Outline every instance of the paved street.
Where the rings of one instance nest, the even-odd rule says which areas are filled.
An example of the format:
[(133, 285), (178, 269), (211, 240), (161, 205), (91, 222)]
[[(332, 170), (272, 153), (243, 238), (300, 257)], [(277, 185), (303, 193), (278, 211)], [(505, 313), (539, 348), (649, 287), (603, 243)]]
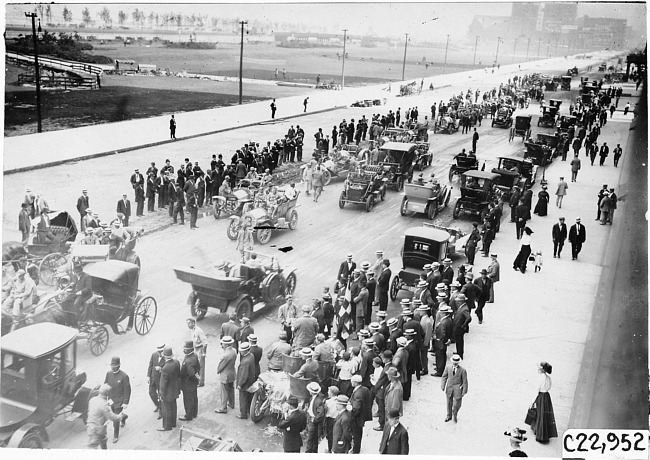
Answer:
[[(534, 231), (534, 248), (543, 250), (545, 261), (543, 272), (522, 274), (510, 268), (519, 247), (505, 209), (500, 233), (491, 248), (499, 254), (502, 277), (496, 288), (496, 302), (487, 306), (483, 325), (474, 319), (466, 344), (465, 366), (469, 377), (469, 390), (456, 424), (444, 423), (445, 402), (438, 378), (427, 376), (414, 384), (412, 401), (406, 402), (403, 422), (410, 432), (412, 454), (503, 456), (509, 445), (502, 431), (514, 425), (522, 425), (527, 409), (536, 395), (537, 362), (545, 360), (554, 365), (552, 396), (559, 433), (567, 429), (604, 254), (614, 227), (594, 224), (597, 190), (605, 183), (617, 188), (622, 168), (614, 168), (609, 157), (606, 167), (589, 166), (582, 152), (583, 167), (577, 183), (571, 183), (563, 209), (557, 209), (552, 198), (547, 217), (534, 216), (529, 225)], [(78, 342), (78, 366), (88, 373), (90, 383), (101, 381), (113, 355), (121, 355), (124, 369), (131, 377), (134, 393), (128, 410), (130, 417), (118, 444), (108, 448), (131, 449), (178, 449), (178, 435), (155, 432), (159, 425), (147, 394), (146, 369), (150, 353), (163, 341), (179, 355), (188, 333), (184, 320), (190, 314), (186, 302), (190, 287), (176, 280), (171, 267), (184, 264), (207, 270), (219, 259), (236, 260), (235, 243), (226, 238), (227, 218), (216, 221), (210, 217), (199, 220), (199, 229), (191, 233), (187, 226), (176, 226), (142, 237), (136, 249), (142, 260), (140, 286), (158, 300), (158, 317), (151, 333), (142, 338), (133, 332), (117, 337), (112, 334), (107, 352), (100, 358), (93, 358), (84, 342)], [(292, 125), (300, 124), (306, 131), (305, 153), (312, 150), (312, 134), (321, 126), (326, 133), (343, 118), (371, 118), (372, 113), (418, 106), (423, 117), (432, 103), (467, 90), (467, 80), (456, 79), (453, 86), (407, 98), (390, 98), (388, 105), (366, 109), (348, 108), (151, 147), (106, 157), (4, 176), (3, 221), (4, 240), (15, 237), (17, 206), (27, 185), (44, 192), (52, 208), (73, 211), (81, 188), (89, 188), (92, 209), (109, 218), (123, 190), (132, 195), (128, 179), (135, 167), (145, 169), (151, 160), (159, 166), (169, 157), (175, 167), (187, 156), (205, 165), (213, 153), (227, 154), (248, 141), (275, 140)], [(356, 261), (373, 260), (375, 250), (384, 249), (394, 273), (400, 269), (399, 253), (404, 229), (421, 225), (423, 215), (400, 217), (401, 194), (391, 190), (370, 214), (352, 204), (340, 210), (337, 201), (343, 185), (339, 179), (326, 188), (318, 204), (303, 195), (299, 198), (299, 222), (297, 230), (277, 232), (260, 252), (279, 256), (281, 265), (297, 266), (296, 304), (301, 305), (320, 295), (323, 286), (333, 286), (337, 268), (346, 252), (353, 251)], [(281, 451), (281, 437), (267, 429), (266, 420), (257, 425), (213, 412), (218, 400), (216, 368), (220, 325), (226, 317), (210, 312), (200, 324), (209, 338), (207, 386), (199, 390), (199, 419), (190, 425), (219, 436), (234, 438), (246, 452), (258, 447), (266, 451)], [(570, 261), (568, 244), (561, 259), (552, 259), (551, 226), (563, 215), (571, 225), (578, 215), (587, 227), (587, 242), (578, 262)], [(493, 128), (484, 120), (478, 145), (478, 158), (490, 170), (500, 155), (521, 154), (524, 148), (520, 138), (508, 144), (508, 130)], [(429, 133), (435, 162), (424, 174), (434, 173), (445, 184), (452, 157), (462, 148), (471, 149), (471, 135)], [(81, 421), (70, 423), (58, 418), (49, 428), (51, 448), (82, 448), (87, 440)], [(603, 129), (598, 144), (625, 145), (632, 116), (617, 112)], [(280, 328), (273, 309), (252, 322), (263, 348), (275, 340)], [(523, 449), (532, 457), (560, 457), (561, 445), (557, 439), (545, 446), (530, 439)], [(456, 178), (449, 209), (440, 214), (438, 223), (469, 229), (471, 218), (451, 219), (451, 209), (459, 194)], [(569, 164), (556, 159), (545, 172), (552, 195), (559, 175), (570, 177)], [(364, 432), (362, 453), (376, 453), (381, 434), (371, 430), (372, 422)], [(485, 92), (510, 76), (502, 67), (501, 75), (487, 75), (479, 84), (468, 84)], [(521, 112), (533, 114), (533, 133), (545, 131), (536, 127), (538, 104)], [(479, 256), (473, 271), (477, 274), (489, 261)], [(554, 95), (564, 99), (562, 113), (568, 112), (568, 93), (559, 92)], [(398, 301), (389, 305), (389, 316), (398, 314)], [(454, 267), (466, 260), (463, 254), (456, 254)], [(547, 72), (568, 67), (564, 60)], [(288, 246), (294, 249), (283, 255), (277, 248)], [(620, 202), (618, 212), (621, 216), (628, 203)], [(179, 399), (179, 416), (184, 413)], [(539, 192), (539, 182), (532, 191)]]

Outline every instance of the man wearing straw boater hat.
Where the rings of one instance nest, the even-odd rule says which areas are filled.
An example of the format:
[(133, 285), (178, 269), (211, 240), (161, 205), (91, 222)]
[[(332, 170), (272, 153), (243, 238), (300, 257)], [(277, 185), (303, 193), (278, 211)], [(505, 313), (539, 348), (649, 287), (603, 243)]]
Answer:
[(235, 365), (237, 354), (233, 347), (234, 339), (230, 336), (224, 336), (220, 342), (224, 351), (219, 361), (217, 371), (219, 375), (220, 385), (220, 397), (221, 405), (214, 412), (226, 414), (229, 405), (231, 409), (235, 409), (235, 402), (234, 385), (236, 374)]
[(240, 363), (237, 372), (236, 385), (239, 392), (239, 397), (240, 413), (236, 417), (242, 419), (247, 419), (249, 414), (252, 395), (253, 394), (248, 392), (248, 388), (255, 382), (255, 364), (253, 355), (250, 352), (250, 342), (244, 342), (239, 345), (240, 359)]
[(463, 396), (468, 392), (468, 382), (466, 370), (460, 366), (461, 357), (455, 353), (451, 358), (452, 364), (447, 366), (443, 373), (441, 383), (441, 389), (445, 392), (447, 400), (447, 415), (444, 422), (452, 420), (456, 423), (459, 410), (461, 406)]

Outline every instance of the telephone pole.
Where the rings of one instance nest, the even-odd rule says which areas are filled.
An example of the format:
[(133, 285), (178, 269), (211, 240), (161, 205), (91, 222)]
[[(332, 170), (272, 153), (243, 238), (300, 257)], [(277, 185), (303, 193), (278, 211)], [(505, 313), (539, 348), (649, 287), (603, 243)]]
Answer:
[(443, 70), (443, 74), (446, 73), (447, 58), (448, 48), (449, 41), (450, 35), (447, 35), (447, 39), (445, 53), (444, 65)]
[[(31, 18), (32, 26), (32, 33), (34, 52), (34, 68), (35, 74), (36, 94), (37, 116), (37, 132), (42, 133), (42, 117), (41, 108), (40, 85), (40, 71), (38, 59), (38, 42), (35, 21), (37, 17), (37, 13), (25, 13), (25, 17)], [(39, 20), (38, 32), (41, 32), (40, 19)]]
[(405, 67), (407, 51), (408, 42), (408, 38), (409, 34), (407, 32), (405, 35), (405, 45), (403, 62), (402, 79), (403, 82), (405, 78)]
[(528, 38), (527, 45), (526, 57), (526, 61), (528, 61), (529, 53), (530, 42), (531, 40), (532, 39)]
[(542, 38), (538, 39), (538, 46), (537, 57), (539, 60), (540, 55), (540, 51), (541, 43), (542, 39), (540, 39)]
[(247, 23), (247, 21), (240, 21), (241, 27), (241, 31), (240, 54), (240, 58), (239, 81), (239, 105), (243, 104), (242, 103), (243, 89), (243, 47), (244, 41), (243, 43), (244, 33), (244, 27)]
[(479, 36), (476, 36), (475, 47), (473, 63), (474, 66), (475, 64), (477, 50), (477, 47)]
[(517, 43), (517, 38), (514, 39), (513, 55), (512, 59), (512, 63), (514, 63), (516, 51)]
[(344, 70), (346, 51), (346, 43), (347, 33), (348, 29), (343, 29), (344, 33), (344, 43), (342, 61), (342, 72), (341, 85), (341, 89), (345, 88), (344, 87)]
[(495, 65), (499, 66), (498, 65), (498, 58), (499, 46), (502, 39), (503, 38), (499, 36), (498, 38), (497, 36), (497, 46), (495, 60)]

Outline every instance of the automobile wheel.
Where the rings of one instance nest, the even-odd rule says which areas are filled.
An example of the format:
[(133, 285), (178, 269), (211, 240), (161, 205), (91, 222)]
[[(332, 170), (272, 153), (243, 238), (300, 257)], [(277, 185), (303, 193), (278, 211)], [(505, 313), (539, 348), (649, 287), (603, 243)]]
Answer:
[(67, 258), (63, 254), (57, 253), (52, 253), (43, 258), (39, 266), (39, 278), (44, 285), (53, 286), (56, 284), (55, 276), (59, 268), (67, 263)]
[(37, 432), (31, 432), (23, 437), (17, 447), (19, 448), (32, 449), (43, 449), (43, 441), (40, 436)]
[(323, 182), (325, 186), (329, 185), (331, 181), (332, 177), (330, 171), (326, 169), (323, 172)]
[(285, 296), (294, 293), (297, 281), (297, 276), (293, 273), (292, 273), (286, 278), (285, 285)]
[(405, 216), (407, 214), (408, 208), (408, 198), (406, 197), (404, 197), (401, 204), (400, 208), (400, 212), (401, 216)]
[(220, 216), (221, 212), (221, 207), (216, 203), (215, 202), (213, 213), (215, 220), (218, 220)]
[(457, 219), (459, 217), (461, 209), (461, 205), (460, 201), (458, 201), (455, 207), (452, 215), (453, 219)]
[(346, 201), (346, 195), (344, 191), (342, 191), (339, 200), (339, 206), (342, 210), (344, 208)]
[(272, 234), (272, 230), (269, 228), (265, 228), (267, 229), (260, 229), (256, 230), (256, 237), (259, 244), (263, 245), (267, 244), (270, 240)]
[(252, 319), (253, 311), (253, 303), (247, 298), (243, 298), (240, 302), (237, 308), (237, 317), (239, 321), (244, 317)]
[(395, 276), (391, 284), (390, 291), (390, 297), (392, 301), (396, 300), (398, 294), (400, 289), (400, 281), (399, 276)]
[(89, 347), (91, 352), (94, 356), (98, 356), (104, 353), (108, 345), (109, 340), (109, 336), (108, 331), (105, 326), (99, 326), (92, 332), (88, 338)]
[(201, 320), (206, 316), (207, 310), (207, 306), (200, 304), (197, 308), (196, 303), (197, 302), (193, 302), (190, 304), (191, 316), (196, 317), (197, 321)]
[(491, 125), (493, 128), (495, 124), (494, 121), (492, 121)]
[(396, 189), (397, 191), (401, 191), (403, 188), (404, 184), (404, 180), (402, 176), (401, 176), (397, 179), (396, 184)]
[(449, 171), (449, 182), (452, 182), (454, 175), (456, 171), (456, 170), (455, 166), (451, 166), (450, 170)]
[(295, 230), (297, 228), (298, 220), (298, 215), (297, 210), (293, 209), (290, 214), (289, 222), (288, 225), (291, 230)]
[(540, 128), (541, 118), (539, 118), (537, 124), (538, 128), (539, 126)]
[(447, 207), (450, 201), (451, 194), (451, 190), (448, 190), (447, 195), (447, 196), (444, 203), (444, 207)]
[(239, 221), (233, 218), (227, 228), (227, 235), (229, 239), (233, 241), (237, 239), (238, 227)]
[(436, 217), (437, 213), (437, 207), (438, 209), (437, 201), (433, 201), (428, 205), (427, 210), (427, 216), (429, 220), (433, 220)]
[(255, 392), (252, 397), (250, 409), (251, 421), (257, 423), (262, 420), (265, 414), (262, 408), (264, 402), (266, 398), (263, 388)]
[(366, 211), (369, 212), (373, 209), (374, 205), (374, 195), (369, 195), (366, 201)]
[(134, 316), (134, 327), (137, 334), (144, 335), (150, 331), (154, 324), (157, 316), (157, 302), (153, 297), (147, 296), (138, 303), (133, 314)]

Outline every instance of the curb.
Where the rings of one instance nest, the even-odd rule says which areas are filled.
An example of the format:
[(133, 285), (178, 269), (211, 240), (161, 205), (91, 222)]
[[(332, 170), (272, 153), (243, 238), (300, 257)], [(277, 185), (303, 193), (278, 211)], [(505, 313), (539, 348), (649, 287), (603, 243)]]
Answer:
[(92, 154), (66, 159), (48, 162), (30, 166), (11, 169), (3, 171), (3, 175), (8, 175), (23, 172), (31, 171), (59, 165), (92, 159), (131, 151), (140, 149), (162, 145), (182, 140), (187, 140), (196, 138), (254, 126), (262, 124), (268, 124), (301, 117), (309, 115), (323, 113), (349, 107), (345, 105), (343, 106), (336, 106), (309, 112), (302, 112), (298, 114), (275, 119), (258, 121), (251, 123), (195, 134), (179, 138), (173, 140), (169, 139), (150, 143), (127, 147), (120, 149)]

